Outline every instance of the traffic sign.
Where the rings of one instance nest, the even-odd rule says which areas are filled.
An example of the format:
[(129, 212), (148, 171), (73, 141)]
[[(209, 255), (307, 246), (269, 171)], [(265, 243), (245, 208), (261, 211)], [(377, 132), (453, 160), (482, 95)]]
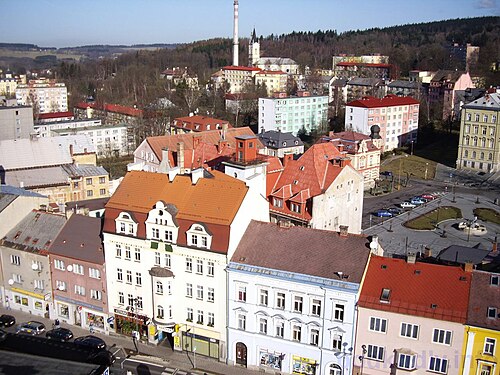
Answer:
[(107, 318), (107, 322), (110, 324), (114, 322), (114, 318), (115, 317), (111, 316)]

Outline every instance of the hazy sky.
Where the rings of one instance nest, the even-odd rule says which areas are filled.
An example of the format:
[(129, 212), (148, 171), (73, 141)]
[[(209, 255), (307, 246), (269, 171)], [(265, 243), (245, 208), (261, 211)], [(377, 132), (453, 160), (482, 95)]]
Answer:
[[(217, 37), (232, 37), (233, 19), (233, 0), (90, 0), (82, 1), (60, 0), (0, 0), (0, 42), (17, 43), (33, 43), (43, 47), (59, 47), (98, 44), (123, 44), (180, 43)], [(500, 15), (500, 0), (283, 0), (239, 0), (240, 16), (240, 37), (248, 37), (254, 26), (258, 35), (282, 34), (294, 31), (312, 31), (334, 29), (344, 31), (457, 18)]]

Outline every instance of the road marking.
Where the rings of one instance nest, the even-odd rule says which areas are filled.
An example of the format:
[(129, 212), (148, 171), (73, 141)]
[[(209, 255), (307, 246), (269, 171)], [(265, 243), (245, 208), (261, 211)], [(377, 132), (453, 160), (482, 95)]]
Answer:
[(163, 369), (166, 366), (156, 364), (149, 362), (141, 360), (141, 361), (129, 358), (124, 361), (124, 362), (127, 361), (133, 362), (146, 364), (152, 366), (158, 367)]

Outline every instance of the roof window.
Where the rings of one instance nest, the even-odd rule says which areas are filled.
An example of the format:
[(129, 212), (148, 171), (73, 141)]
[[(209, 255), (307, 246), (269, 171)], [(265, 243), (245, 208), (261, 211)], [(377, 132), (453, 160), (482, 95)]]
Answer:
[(389, 302), (390, 295), (391, 291), (390, 289), (385, 288), (381, 290), (383, 291), (382, 292), (380, 297), (380, 301), (383, 302)]

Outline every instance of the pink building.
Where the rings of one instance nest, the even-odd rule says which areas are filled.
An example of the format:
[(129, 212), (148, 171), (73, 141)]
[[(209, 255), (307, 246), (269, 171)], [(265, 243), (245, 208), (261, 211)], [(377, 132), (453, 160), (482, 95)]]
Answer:
[(388, 95), (383, 98), (365, 97), (359, 100), (355, 100), (346, 104), (345, 125), (346, 130), (353, 130), (368, 135), (372, 132), (372, 126), (378, 126), (383, 151), (389, 151), (412, 142), (416, 142), (417, 138), (419, 110), (419, 102), (411, 97), (400, 97), (393, 95)]
[(416, 262), (415, 255), (408, 254), (408, 260), (372, 256), (365, 277), (358, 304), (358, 321), (354, 356), (356, 368), (353, 374), (373, 375), (378, 374), (423, 374), (433, 373), (455, 375), (460, 374), (463, 361), (464, 325), (466, 321), (472, 270), (465, 271), (459, 267)]

